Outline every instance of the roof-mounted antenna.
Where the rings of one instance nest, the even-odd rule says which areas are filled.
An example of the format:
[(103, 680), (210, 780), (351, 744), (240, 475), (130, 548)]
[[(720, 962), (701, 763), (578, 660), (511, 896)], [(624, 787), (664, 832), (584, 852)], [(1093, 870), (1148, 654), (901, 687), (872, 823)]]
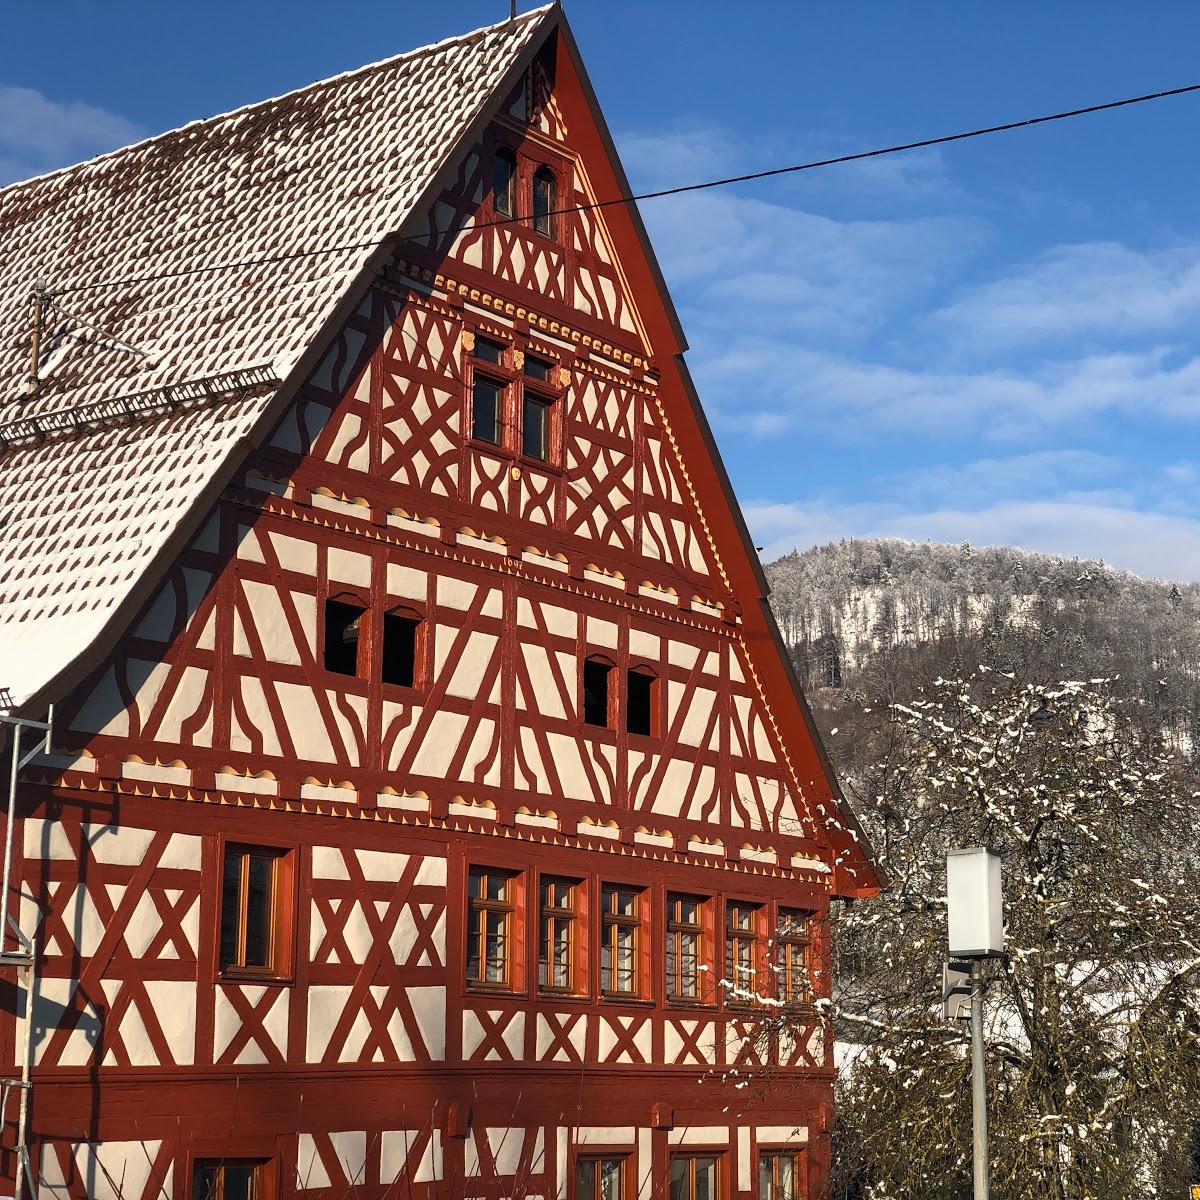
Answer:
[(40, 280), (35, 283), (30, 296), (29, 306), (31, 326), (30, 335), (30, 355), (28, 377), (28, 382), (31, 390), (36, 390), (40, 382), (39, 372), (45, 316), (50, 303), (50, 293), (46, 284)]
[(515, 20), (517, 17), (517, 0), (510, 0), (510, 20)]

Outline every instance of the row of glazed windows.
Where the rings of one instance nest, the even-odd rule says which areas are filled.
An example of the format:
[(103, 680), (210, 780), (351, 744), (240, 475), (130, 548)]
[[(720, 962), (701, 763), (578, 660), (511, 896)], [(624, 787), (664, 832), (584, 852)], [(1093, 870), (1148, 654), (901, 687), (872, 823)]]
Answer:
[[(644, 736), (658, 736), (660, 725), (658, 680), (649, 668), (630, 668), (624, 672), (624, 691), (618, 688), (619, 671), (614, 664), (599, 655), (585, 659), (581, 672), (581, 706), (584, 724), (616, 730), (623, 724), (627, 732)], [(423, 619), (413, 610), (394, 609), (383, 614), (379, 633), (376, 671), (382, 683), (410, 688), (423, 686), (424, 655), (422, 641)], [(368, 638), (364, 635), (369, 624), (369, 609), (344, 596), (327, 600), (324, 609), (323, 666), (332, 673), (362, 678), (368, 673)]]
[[(662, 977), (666, 1000), (676, 1003), (752, 1003), (757, 995), (796, 1005), (813, 1001), (811, 912), (754, 901), (725, 899), (720, 930), (715, 924), (716, 897), (667, 892), (663, 945), (653, 946), (649, 890), (626, 884), (543, 875), (536, 881), (537, 989), (546, 994), (586, 997), (596, 986), (601, 996), (616, 1000), (653, 1000), (653, 978)], [(226, 845), (223, 864), (219, 964), (223, 974), (283, 978), (291, 975), (293, 854), (277, 848)], [(469, 988), (515, 992), (526, 987), (523, 959), (526, 873), (474, 865), (469, 869), (465, 975)], [(717, 979), (716, 963), (723, 962), (723, 978)]]
[(655, 978), (662, 978), (665, 1000), (674, 1003), (752, 1003), (758, 995), (791, 1005), (812, 1003), (811, 912), (739, 899), (724, 900), (722, 921), (718, 926), (716, 897), (667, 892), (662, 945), (652, 945), (651, 896), (648, 890), (631, 885), (543, 875), (536, 880), (536, 904), (524, 905), (525, 873), (473, 865), (469, 870), (466, 963), (466, 982), (471, 988), (508, 991), (523, 990), (526, 985), (522, 960), (526, 912), (529, 908), (537, 929), (537, 987), (542, 993), (588, 997), (596, 986), (601, 997), (629, 1000), (653, 1000)]
[[(269, 1161), (249, 1159), (224, 1159), (195, 1162), (193, 1169), (192, 1200), (268, 1200), (273, 1190)], [(637, 1193), (631, 1156), (610, 1153), (576, 1156), (572, 1200), (631, 1200)], [(724, 1155), (716, 1153), (672, 1153), (669, 1160), (669, 1200), (724, 1200)], [(804, 1152), (786, 1148), (761, 1148), (758, 1153), (758, 1200), (804, 1200), (808, 1193)]]

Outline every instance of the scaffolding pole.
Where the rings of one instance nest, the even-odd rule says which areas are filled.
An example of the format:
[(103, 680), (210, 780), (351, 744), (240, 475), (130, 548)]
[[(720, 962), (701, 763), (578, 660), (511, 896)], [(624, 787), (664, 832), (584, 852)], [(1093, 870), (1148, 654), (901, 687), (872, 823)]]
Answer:
[[(36, 965), (34, 940), (20, 928), (20, 902), (14, 915), (11, 895), (13, 851), (17, 821), (17, 789), (21, 771), (40, 755), (50, 751), (53, 716), (52, 705), (44, 723), (0, 712), (0, 722), (12, 728), (12, 742), (6, 811), (3, 863), (0, 879), (0, 967), (16, 968), (19, 995), (24, 994), (23, 1026), (20, 1040), (19, 1077), (0, 1080), (0, 1121), (7, 1120), (8, 1097), (13, 1090), (19, 1091), (13, 1200), (23, 1200), (24, 1188), (28, 1185), (30, 1197), (34, 1194), (31, 1161), (27, 1142), (32, 1078), (32, 1036)], [(32, 749), (22, 754), (23, 735), (27, 729), (42, 734)]]

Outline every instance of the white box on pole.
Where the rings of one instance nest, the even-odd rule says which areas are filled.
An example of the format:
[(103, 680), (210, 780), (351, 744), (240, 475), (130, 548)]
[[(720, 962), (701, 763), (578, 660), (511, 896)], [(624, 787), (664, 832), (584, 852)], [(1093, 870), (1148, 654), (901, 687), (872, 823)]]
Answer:
[(1004, 954), (1004, 944), (1001, 877), (1001, 862), (999, 857), (983, 848), (967, 848), (948, 851), (947, 858), (948, 947), (951, 957), (966, 958), (984, 957)]

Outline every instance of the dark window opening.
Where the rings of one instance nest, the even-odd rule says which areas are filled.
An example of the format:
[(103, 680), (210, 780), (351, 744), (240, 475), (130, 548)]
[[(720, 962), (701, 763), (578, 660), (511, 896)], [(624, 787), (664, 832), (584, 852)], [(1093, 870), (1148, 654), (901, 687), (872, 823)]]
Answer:
[(359, 606), (335, 600), (327, 600), (325, 608), (324, 663), (325, 670), (353, 677), (358, 674), (361, 619), (365, 610)]
[(499, 365), (503, 363), (505, 345), (480, 336), (476, 336), (473, 354), (476, 358)]
[(492, 188), (493, 206), (495, 213), (512, 217), (514, 210), (513, 201), (516, 172), (515, 157), (509, 149), (498, 149), (493, 158)]
[(383, 619), (383, 633), (381, 674), (382, 682), (407, 687), (415, 687), (418, 630), (420, 626), (420, 619), (400, 614), (386, 613)]
[(625, 1159), (621, 1157), (581, 1157), (577, 1160), (576, 1174), (575, 1200), (624, 1200), (624, 1189)]
[(225, 851), (222, 893), (220, 946), (220, 968), (269, 973), (275, 969), (277, 934), (276, 927), (279, 851), (230, 846)]
[(486, 377), (476, 376), (473, 384), (472, 407), (472, 435), (475, 439), (499, 445), (501, 438), (501, 421), (503, 385)]
[(525, 455), (544, 461), (548, 461), (550, 448), (550, 435), (551, 405), (549, 401), (526, 394), (523, 400), (522, 450)]
[(263, 1185), (263, 1164), (259, 1162), (224, 1160), (195, 1163), (193, 1171), (192, 1200), (262, 1200), (264, 1194)]
[(679, 1155), (671, 1157), (669, 1180), (669, 1200), (720, 1200), (718, 1161), (714, 1155)]
[(545, 382), (550, 381), (553, 364), (547, 361), (527, 355), (524, 360), (524, 372), (528, 377)]
[(654, 732), (654, 724), (653, 701), (655, 689), (655, 679), (650, 675), (631, 669), (627, 674), (626, 729), (631, 733), (649, 736)]
[(542, 167), (535, 173), (533, 191), (533, 209), (534, 227), (536, 231), (549, 237), (554, 236), (554, 213), (556, 206), (556, 185), (553, 173), (547, 167)]
[(609, 726), (609, 682), (612, 668), (604, 662), (589, 659), (585, 661), (583, 671), (584, 705), (584, 721), (588, 724), (605, 727)]

